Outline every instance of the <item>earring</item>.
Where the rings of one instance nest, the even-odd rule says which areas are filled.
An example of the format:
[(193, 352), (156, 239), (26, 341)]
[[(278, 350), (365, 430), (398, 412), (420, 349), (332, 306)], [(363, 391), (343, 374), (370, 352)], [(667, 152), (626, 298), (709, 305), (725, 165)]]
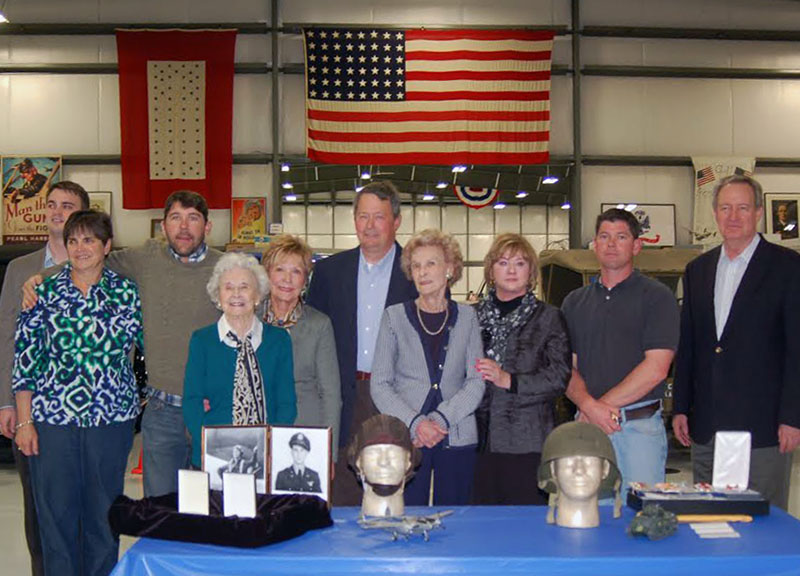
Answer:
[(452, 279), (452, 274), (448, 271), (446, 274), (446, 279), (448, 280)]

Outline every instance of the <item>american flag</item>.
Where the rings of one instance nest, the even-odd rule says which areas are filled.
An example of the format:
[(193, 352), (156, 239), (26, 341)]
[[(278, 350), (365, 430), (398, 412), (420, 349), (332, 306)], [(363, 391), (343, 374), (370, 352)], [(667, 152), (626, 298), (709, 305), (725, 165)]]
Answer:
[(697, 186), (702, 186), (715, 180), (714, 172), (711, 166), (707, 166), (696, 172), (696, 182)]
[(307, 152), (311, 160), (337, 164), (545, 164), (549, 159), (550, 77), (553, 31), (511, 30), (408, 30), (333, 28), (304, 29), (306, 66)]

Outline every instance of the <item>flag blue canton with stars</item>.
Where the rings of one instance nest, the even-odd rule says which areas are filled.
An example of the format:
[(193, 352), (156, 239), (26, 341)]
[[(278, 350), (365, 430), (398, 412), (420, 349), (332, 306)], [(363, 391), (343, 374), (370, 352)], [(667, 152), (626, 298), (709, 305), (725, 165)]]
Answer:
[(306, 29), (307, 83), (307, 95), (309, 99), (351, 101), (403, 101), (405, 93), (405, 35), (403, 31), (379, 29), (360, 30), (329, 28)]

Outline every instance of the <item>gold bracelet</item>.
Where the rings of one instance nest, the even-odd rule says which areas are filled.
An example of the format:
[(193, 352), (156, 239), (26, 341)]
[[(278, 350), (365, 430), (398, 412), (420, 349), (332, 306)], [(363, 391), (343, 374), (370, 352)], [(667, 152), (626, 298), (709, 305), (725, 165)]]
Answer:
[(26, 426), (34, 424), (34, 420), (30, 419), (23, 422), (17, 423), (14, 430), (18, 430)]

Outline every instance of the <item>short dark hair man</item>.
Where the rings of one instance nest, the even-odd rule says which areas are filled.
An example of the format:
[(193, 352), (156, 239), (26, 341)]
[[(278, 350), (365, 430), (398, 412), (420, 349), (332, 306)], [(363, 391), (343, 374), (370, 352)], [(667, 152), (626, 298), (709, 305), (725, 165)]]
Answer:
[[(66, 262), (67, 256), (63, 233), (65, 223), (72, 213), (89, 208), (89, 197), (83, 187), (71, 181), (63, 181), (53, 184), (46, 195), (45, 220), (48, 231), (48, 240), (45, 246), (39, 250), (12, 260), (7, 267), (0, 297), (0, 433), (13, 440), (17, 423), (13, 394), (11, 390), (11, 378), (14, 361), (14, 343), (16, 322), (20, 312), (20, 291), (24, 282), (32, 275), (43, 269)], [(12, 448), (23, 489), (26, 537), (31, 558), (32, 572), (35, 576), (43, 575), (42, 555), (27, 459), (12, 441)]]
[(156, 496), (177, 491), (177, 470), (188, 467), (190, 455), (190, 443), (187, 437), (181, 407), (184, 375), (189, 340), (193, 331), (218, 320), (220, 314), (206, 294), (206, 285), (221, 252), (206, 245), (205, 239), (211, 228), (206, 200), (196, 192), (183, 190), (175, 192), (166, 200), (162, 227), (167, 243), (149, 240), (143, 246), (114, 251), (107, 257), (107, 265), (113, 270), (135, 281), (140, 289), (144, 327), (145, 358), (149, 376), (148, 401), (142, 420), (144, 487), (145, 496)]
[(638, 220), (629, 212), (614, 207), (597, 217), (594, 250), (600, 265), (600, 276), (591, 284), (569, 293), (562, 306), (568, 324), (573, 350), (573, 370), (566, 394), (579, 408), (579, 420), (597, 425), (610, 437), (625, 487), (632, 480), (653, 484), (664, 480), (667, 449), (666, 436), (661, 416), (661, 405), (667, 373), (678, 345), (679, 315), (676, 299), (667, 287), (656, 280), (644, 276), (634, 269), (633, 257), (641, 251)]
[(792, 452), (800, 443), (800, 334), (795, 324), (800, 315), (800, 254), (766, 241), (756, 232), (763, 215), (762, 186), (750, 176), (734, 175), (721, 179), (714, 188), (712, 207), (724, 244), (689, 262), (684, 275), (680, 346), (676, 363), (673, 427), (676, 438), (685, 446), (692, 446), (694, 482), (712, 482), (714, 434), (722, 430), (750, 431), (751, 435), (750, 473), (749, 486), (763, 494), (774, 505), (787, 509)]
[(289, 444), (292, 454), (293, 464), (279, 472), (276, 478), (276, 489), (297, 492), (322, 493), (319, 474), (315, 471), (304, 465), (311, 447), (309, 439), (305, 434), (298, 432), (291, 437)]
[[(417, 294), (413, 285), (405, 276), (400, 267), (401, 248), (394, 239), (401, 222), (399, 193), (389, 181), (372, 182), (357, 193), (354, 203), (354, 220), (359, 247), (336, 254), (317, 263), (309, 288), (308, 303), (329, 316), (334, 328), (342, 391), (342, 411), (339, 447), (346, 447), (363, 421), (376, 413), (370, 394), (369, 383), (374, 347), (383, 312), (387, 306), (415, 298)], [(339, 506), (355, 506), (361, 504), (362, 492), (354, 474), (348, 469), (346, 457), (337, 459), (332, 494), (332, 504)]]

